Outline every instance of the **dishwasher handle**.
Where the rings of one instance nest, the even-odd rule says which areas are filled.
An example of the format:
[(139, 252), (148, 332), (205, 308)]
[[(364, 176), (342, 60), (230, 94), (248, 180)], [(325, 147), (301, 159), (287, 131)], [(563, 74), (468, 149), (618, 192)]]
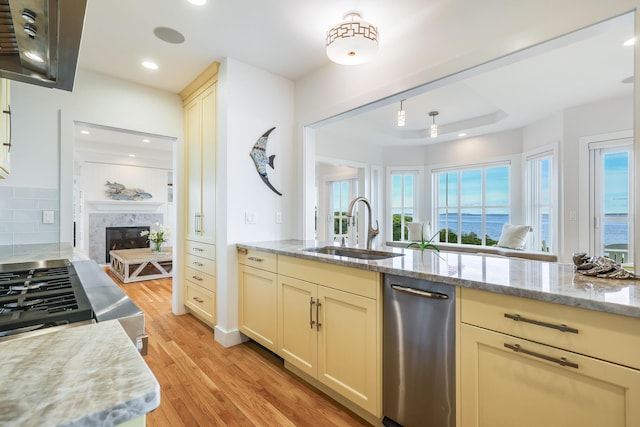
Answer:
[(390, 287), (394, 290), (408, 294), (413, 296), (417, 296), (425, 298), (441, 300), (445, 300), (450, 299), (448, 295), (436, 292), (427, 291), (413, 288), (399, 285), (395, 284), (391, 284)]

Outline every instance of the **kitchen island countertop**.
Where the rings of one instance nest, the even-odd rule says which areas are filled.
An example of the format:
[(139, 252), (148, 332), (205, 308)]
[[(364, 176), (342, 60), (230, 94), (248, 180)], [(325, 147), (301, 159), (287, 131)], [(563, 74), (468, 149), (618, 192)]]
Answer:
[(333, 245), (333, 243), (297, 240), (239, 243), (236, 247), (264, 251), (288, 256), (409, 277), (446, 283), (464, 287), (473, 288), (617, 314), (640, 318), (640, 280), (620, 280), (591, 277), (576, 273), (573, 264), (565, 264), (467, 253), (424, 251), (403, 249), (395, 247), (379, 246), (374, 249), (402, 254), (395, 257), (372, 261), (304, 251), (305, 248)]
[(159, 384), (117, 320), (113, 320), (76, 327), (71, 327), (54, 332), (2, 342), (0, 346), (3, 361), (0, 365), (0, 376), (2, 383), (0, 390), (0, 425), (23, 426), (48, 426), (101, 427), (114, 426), (142, 416), (158, 407), (160, 400)]

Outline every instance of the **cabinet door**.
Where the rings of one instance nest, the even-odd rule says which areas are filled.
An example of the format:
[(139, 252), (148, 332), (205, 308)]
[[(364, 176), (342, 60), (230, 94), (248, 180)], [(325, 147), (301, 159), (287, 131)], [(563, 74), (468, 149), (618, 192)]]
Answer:
[(316, 304), (317, 290), (317, 285), (285, 276), (278, 276), (278, 321), (279, 355), (294, 366), (313, 377), (317, 377), (317, 337), (316, 324), (317, 308)]
[(201, 148), (202, 152), (201, 157), (201, 183), (202, 187), (201, 198), (201, 205), (202, 213), (200, 225), (200, 235), (204, 242), (215, 243), (216, 206), (215, 202), (216, 192), (216, 85), (212, 84), (201, 96)]
[(5, 178), (9, 176), (10, 172), (11, 131), (10, 93), (10, 81), (7, 79), (0, 79), (0, 145), (0, 178)]
[[(495, 332), (462, 323), (460, 352), (461, 362), (461, 427), (603, 427), (625, 427), (640, 426), (640, 371)], [(577, 368), (558, 364), (540, 357), (544, 356), (577, 364)], [(515, 352), (504, 345), (512, 346), (519, 345), (521, 351)], [(536, 353), (537, 355), (527, 355), (524, 351)]]
[(201, 187), (202, 163), (201, 117), (202, 105), (199, 98), (197, 98), (185, 106), (185, 139), (186, 159), (187, 163), (186, 168), (186, 183), (187, 189), (186, 193), (187, 201), (186, 199), (187, 210), (186, 215), (187, 239), (194, 240), (200, 240), (200, 226), (202, 214), (201, 203)]
[(378, 345), (376, 300), (334, 289), (318, 286), (319, 313), (318, 350), (318, 379), (323, 383), (371, 413), (377, 415), (379, 386), (378, 371)]
[(239, 269), (239, 330), (272, 351), (277, 352), (277, 274), (246, 266), (240, 264)]

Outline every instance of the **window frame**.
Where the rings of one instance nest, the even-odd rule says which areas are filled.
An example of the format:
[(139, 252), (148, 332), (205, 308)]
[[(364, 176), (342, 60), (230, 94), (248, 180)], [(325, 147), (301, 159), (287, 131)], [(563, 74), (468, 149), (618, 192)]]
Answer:
[[(424, 167), (408, 166), (396, 166), (387, 168), (387, 217), (386, 221), (387, 227), (385, 234), (387, 241), (393, 242), (393, 215), (394, 209), (399, 208), (402, 210), (401, 219), (401, 238), (400, 242), (405, 241), (407, 236), (405, 236), (406, 230), (404, 219), (404, 211), (406, 207), (403, 202), (398, 208), (393, 205), (393, 175), (414, 175), (413, 201), (414, 199), (412, 220), (428, 221), (428, 218), (420, 218), (422, 199), (422, 182), (424, 174)], [(402, 195), (404, 195), (404, 177), (403, 179)]]
[[(514, 215), (513, 194), (515, 184), (514, 181), (514, 172), (517, 168), (513, 160), (509, 158), (492, 161), (479, 163), (454, 165), (439, 167), (431, 168), (432, 197), (432, 225), (433, 231), (440, 231), (440, 211), (443, 209), (452, 209), (458, 211), (457, 231), (457, 243), (449, 243), (452, 244), (462, 244), (462, 211), (470, 209), (481, 210), (481, 246), (486, 245), (486, 211), (496, 209), (506, 209), (508, 212), (508, 218), (507, 222), (510, 222)], [(508, 205), (486, 205), (486, 169), (499, 167), (507, 165), (509, 174), (508, 180), (509, 186), (507, 190), (508, 201)], [(470, 171), (473, 170), (481, 170), (481, 185), (482, 191), (481, 200), (481, 204), (477, 206), (464, 206), (461, 201), (462, 195), (461, 178), (463, 171)], [(451, 173), (453, 172), (457, 173), (458, 177), (457, 204), (453, 207), (449, 205), (440, 205), (439, 200), (440, 195), (439, 188), (439, 177), (441, 173)]]

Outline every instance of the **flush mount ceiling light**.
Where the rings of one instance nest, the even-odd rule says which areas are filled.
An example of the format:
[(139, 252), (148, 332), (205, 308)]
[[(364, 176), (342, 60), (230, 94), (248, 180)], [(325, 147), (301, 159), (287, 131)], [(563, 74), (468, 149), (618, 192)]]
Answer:
[(436, 123), (435, 125), (435, 117), (439, 114), (438, 111), (431, 111), (428, 115), (432, 117), (432, 123), (430, 127), (430, 138), (434, 138), (438, 136), (438, 128)]
[(334, 26), (327, 32), (326, 47), (326, 53), (330, 60), (339, 64), (350, 65), (362, 64), (372, 59), (378, 51), (378, 29), (373, 25), (360, 20), (360, 14), (353, 12), (347, 14), (344, 18), (344, 22), (338, 24)]
[(397, 126), (401, 127), (405, 126), (405, 112), (403, 109), (403, 101), (405, 100), (401, 100), (400, 107), (400, 109), (397, 114)]

